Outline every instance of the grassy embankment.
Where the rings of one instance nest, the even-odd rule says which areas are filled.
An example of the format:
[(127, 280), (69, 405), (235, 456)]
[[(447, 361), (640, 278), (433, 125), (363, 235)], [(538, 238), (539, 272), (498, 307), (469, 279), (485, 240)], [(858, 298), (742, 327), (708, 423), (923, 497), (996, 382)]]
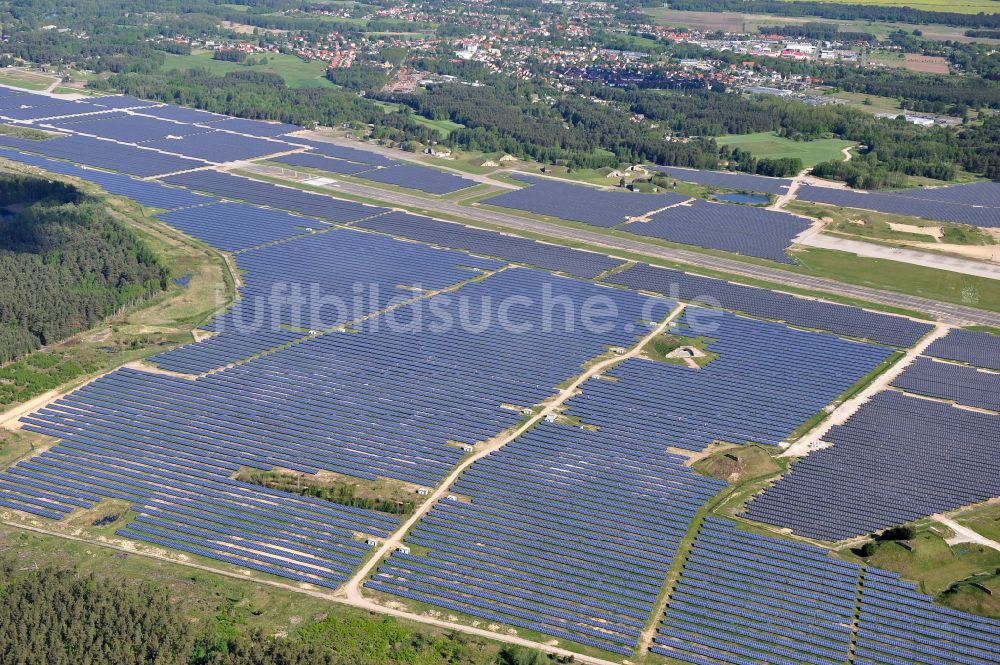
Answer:
[(325, 77), (326, 63), (322, 61), (305, 61), (293, 55), (285, 54), (256, 54), (252, 56), (258, 63), (266, 58), (266, 63), (251, 65), (214, 59), (210, 50), (195, 50), (189, 55), (168, 54), (164, 70), (202, 68), (219, 75), (234, 71), (251, 71), (273, 73), (281, 76), (289, 87), (336, 87)]

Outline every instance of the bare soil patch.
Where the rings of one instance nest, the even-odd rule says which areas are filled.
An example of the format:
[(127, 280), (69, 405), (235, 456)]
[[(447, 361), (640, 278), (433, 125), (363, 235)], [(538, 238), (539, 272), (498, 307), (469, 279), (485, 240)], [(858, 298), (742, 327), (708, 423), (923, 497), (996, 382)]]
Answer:
[(904, 66), (907, 70), (924, 73), (947, 74), (949, 73), (948, 61), (943, 57), (937, 56), (927, 56), (919, 54), (906, 53), (904, 57)]
[(735, 12), (704, 12), (663, 9), (655, 12), (657, 22), (665, 25), (695, 28), (708, 31), (719, 30), (730, 32), (742, 32), (744, 21), (743, 15)]

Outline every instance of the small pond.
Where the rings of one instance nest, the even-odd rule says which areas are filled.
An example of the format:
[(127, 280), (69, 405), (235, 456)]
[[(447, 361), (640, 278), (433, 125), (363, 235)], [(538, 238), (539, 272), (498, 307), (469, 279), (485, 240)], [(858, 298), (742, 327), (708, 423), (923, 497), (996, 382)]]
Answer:
[(767, 195), (760, 194), (738, 193), (732, 193), (730, 194), (722, 194), (714, 195), (714, 199), (721, 202), (754, 205), (766, 205), (771, 201)]

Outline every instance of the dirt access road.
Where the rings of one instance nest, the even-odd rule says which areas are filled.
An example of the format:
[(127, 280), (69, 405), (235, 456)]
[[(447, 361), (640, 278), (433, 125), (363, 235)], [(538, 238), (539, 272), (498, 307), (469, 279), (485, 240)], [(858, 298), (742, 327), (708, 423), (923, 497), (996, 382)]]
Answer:
[(391, 554), (423, 516), (428, 513), (439, 500), (446, 496), (452, 486), (462, 473), (477, 461), (502, 448), (549, 415), (554, 414), (577, 390), (587, 380), (626, 360), (637, 356), (648, 342), (665, 331), (671, 321), (675, 320), (684, 310), (684, 304), (675, 307), (671, 313), (626, 353), (605, 360), (595, 364), (577, 377), (570, 385), (559, 391), (558, 395), (547, 403), (544, 408), (516, 429), (491, 442), (460, 463), (444, 480), (418, 509), (390, 536), (385, 540), (371, 558), (349, 579), (338, 593), (363, 606), (378, 605), (364, 598), (361, 592), (361, 585), (386, 555)]

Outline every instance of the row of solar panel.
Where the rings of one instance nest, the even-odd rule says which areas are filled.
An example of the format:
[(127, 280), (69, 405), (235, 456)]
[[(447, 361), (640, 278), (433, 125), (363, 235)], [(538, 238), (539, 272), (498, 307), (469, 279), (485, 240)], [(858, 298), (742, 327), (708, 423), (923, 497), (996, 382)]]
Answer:
[(975, 366), (1000, 371), (1000, 335), (984, 332), (979, 332), (960, 329), (952, 329), (945, 337), (937, 339), (924, 351), (924, 355), (949, 360), (965, 363)]
[[(462, 288), (466, 301), (440, 294), (427, 310), (447, 313), (457, 325), (445, 330), (396, 326), (386, 318), (358, 333), (336, 333), (319, 336), (249, 363), (194, 381), (142, 375), (141, 385), (128, 389), (127, 399), (168, 423), (193, 419), (224, 423), (230, 434), (217, 442), (227, 441), (256, 416), (259, 432), (267, 432), (276, 449), (266, 458), (283, 466), (298, 465), (311, 472), (323, 468), (353, 475), (374, 474), (431, 485), (462, 455), (457, 448), (444, 445), (449, 441), (470, 444), (490, 438), (522, 417), (501, 405), (532, 406), (554, 393), (558, 384), (577, 373), (581, 364), (612, 346), (632, 345), (635, 334), (618, 330), (557, 329), (548, 334), (514, 333), (498, 323), (473, 333), (460, 326), (470, 302), (477, 313), (485, 300), (517, 293), (524, 297), (550, 289), (553, 297), (582, 300), (599, 294), (611, 297), (627, 325), (641, 318), (647, 300), (635, 295), (518, 268)], [(542, 311), (528, 310), (523, 314), (537, 332), (544, 324)], [(313, 442), (316, 462), (298, 448), (302, 441)], [(238, 398), (239, 408), (225, 407), (230, 395)], [(116, 380), (112, 393), (127, 389)], [(364, 423), (364, 436), (354, 433)], [(490, 347), (489, 355), (475, 352)], [(669, 304), (661, 303), (661, 316)], [(295, 434), (282, 434), (289, 426)], [(364, 460), (355, 456), (363, 448)]]
[(169, 437), (157, 437), (153, 431), (141, 434), (120, 429), (83, 434), (72, 427), (63, 427), (50, 413), (57, 411), (69, 413), (67, 405), (62, 403), (44, 415), (26, 420), (26, 428), (62, 438), (61, 444), (0, 474), (0, 491), (10, 507), (42, 507), (54, 520), (76, 507), (91, 508), (104, 498), (128, 501), (141, 515), (126, 527), (128, 536), (183, 550), (185, 544), (199, 547), (198, 554), (320, 585), (335, 586), (359, 563), (368, 547), (353, 536), (361, 532), (382, 538), (397, 525), (394, 519), (373, 512), (289, 494), (228, 479), (230, 474), (253, 459), (240, 459), (238, 451), (220, 466), (213, 466), (213, 459), (183, 447), (172, 447)]
[(646, 220), (626, 224), (619, 229), (633, 234), (768, 259), (782, 263), (795, 263), (785, 252), (795, 237), (810, 227), (809, 221), (791, 214), (747, 206), (718, 204), (699, 200), (688, 204), (681, 204), (653, 214)]
[(523, 238), (436, 220), (406, 213), (394, 212), (356, 222), (354, 226), (441, 246), (454, 248), (565, 273), (585, 278), (592, 278), (621, 265), (622, 261), (597, 253), (578, 250), (534, 241)]
[(719, 355), (699, 369), (656, 361), (630, 360), (606, 374), (615, 381), (595, 380), (588, 382), (582, 395), (570, 402), (570, 413), (587, 423), (598, 422), (606, 432), (614, 431), (624, 438), (650, 438), (678, 448), (699, 451), (716, 441), (778, 445), (805, 421), (839, 396), (886, 357), (888, 349), (843, 340), (830, 335), (790, 329), (781, 325), (751, 320), (720, 312), (688, 308), (683, 325), (672, 328), (671, 333), (682, 337), (673, 343), (690, 344), (699, 336), (710, 337), (704, 351)]
[[(441, 501), (408, 537), (407, 544), (422, 554), (396, 553), (367, 584), (369, 588), (479, 617), (525, 627), (553, 636), (627, 655), (635, 646), (637, 636), (627, 618), (637, 618), (631, 610), (648, 610), (659, 592), (658, 583), (694, 513), (722, 485), (704, 486), (695, 482), (680, 457), (663, 452), (671, 446), (699, 449), (717, 440), (730, 440), (737, 423), (772, 403), (818, 410), (848, 383), (884, 358), (887, 350), (717, 312), (706, 320), (713, 324), (708, 351), (721, 354), (704, 368), (696, 369), (636, 359), (582, 385), (582, 393), (568, 400), (566, 414), (581, 425), (543, 424), (474, 465), (450, 489), (457, 501)], [(691, 412), (698, 381), (709, 381), (714, 366), (721, 382), (718, 392), (732, 403), (731, 407), (711, 399), (696, 418)], [(778, 541), (768, 561), (784, 560), (787, 567), (815, 552)], [(761, 379), (754, 362), (788, 382), (775, 390), (788, 391), (786, 401), (772, 391), (759, 400)], [(828, 560), (813, 563), (835, 588), (844, 564)], [(809, 415), (784, 418), (767, 413), (761, 420), (779, 419), (790, 431)], [(671, 332), (690, 334), (689, 325), (699, 325), (697, 314)], [(660, 415), (678, 399), (685, 401), (667, 416)], [(690, 376), (694, 387), (677, 386), (683, 376)], [(745, 382), (746, 390), (735, 397), (730, 389)], [(841, 590), (853, 599), (854, 588), (840, 583)]]
[(753, 316), (786, 322), (791, 325), (830, 331), (840, 335), (871, 340), (892, 346), (910, 347), (933, 329), (929, 324), (902, 317), (868, 311), (855, 307), (802, 298), (761, 288), (751, 287), (685, 273), (680, 271), (640, 264), (609, 276), (605, 281), (634, 289), (654, 292), (687, 301), (739, 311)]
[(703, 522), (679, 580), (671, 592), (665, 616), (650, 651), (696, 665), (767, 663), (797, 665), (804, 663), (922, 663), (929, 665), (944, 663), (1000, 663), (1000, 622), (936, 606), (929, 597), (915, 593), (912, 586), (902, 583), (896, 574), (829, 559), (824, 550), (737, 530), (731, 521), (710, 517)]
[[(451, 250), (439, 250), (363, 232), (338, 228), (243, 252), (238, 255), (238, 266), (246, 273), (238, 302), (206, 327), (219, 334), (211, 339), (155, 355), (150, 360), (166, 370), (198, 374), (252, 357), (271, 348), (305, 337), (309, 331), (326, 331), (418, 296), (422, 292), (439, 290), (479, 276), (479, 271), (499, 269), (503, 264), (493, 260), (476, 258)], [(287, 215), (282, 218), (272, 212), (243, 215), (246, 207), (241, 204), (222, 204), (236, 207), (225, 210), (228, 225), (242, 230), (229, 235), (251, 232), (248, 224), (256, 219), (269, 233), (258, 233), (247, 243), (305, 232), (299, 225), (307, 221)], [(212, 210), (198, 207), (167, 216), (167, 222), (204, 224)], [(284, 222), (285, 228), (280, 230), (277, 222)], [(208, 234), (200, 231), (202, 238), (209, 239)]]
[(793, 529), (796, 533), (825, 540), (840, 540), (1000, 496), (1000, 464), (994, 452), (1000, 444), (1000, 416), (967, 410), (886, 390), (861, 407), (844, 425), (833, 428), (826, 439), (835, 445), (812, 453), (793, 466), (790, 473), (750, 503), (745, 514), (753, 519)]
[(632, 654), (677, 548), (699, 506), (722, 487), (722, 483), (698, 476), (683, 466), (683, 459), (647, 442), (627, 442), (604, 436), (602, 432), (545, 422), (472, 466), (451, 489), (461, 500), (440, 502), (407, 537), (407, 547), (421, 547), (421, 556), (398, 552), (382, 565), (366, 586), (384, 592), (413, 597), (469, 615), (511, 623), (522, 619), (544, 634), (595, 646), (621, 654)]
[(792, 183), (791, 179), (769, 177), (742, 173), (721, 171), (701, 170), (688, 168), (651, 165), (650, 169), (670, 176), (678, 180), (727, 189), (749, 191), (773, 194), (784, 194)]
[(528, 176), (513, 176), (519, 180), (525, 182), (528, 186), (485, 199), (482, 203), (580, 222), (594, 226), (609, 228), (620, 225), (632, 218), (645, 216), (654, 211), (681, 203), (689, 198), (674, 193), (652, 194), (636, 194), (620, 191), (611, 191), (569, 184), (555, 180), (536, 178)]
[[(259, 204), (276, 206), (306, 215), (318, 217), (326, 221), (339, 222), (349, 222), (382, 213), (382, 209), (372, 208), (291, 189), (216, 172), (196, 172), (175, 177), (173, 181), (179, 184)], [(799, 310), (820, 310), (801, 314), (801, 322), (791, 317), (793, 323), (830, 328), (841, 334), (851, 334), (841, 315), (845, 311), (838, 306), (778, 296), (779, 302), (767, 307), (761, 307), (760, 298), (775, 300), (777, 293), (764, 297), (765, 291), (754, 293), (758, 301), (741, 307), (754, 310), (748, 313), (758, 314), (761, 309), (768, 309), (762, 315), (775, 317), (789, 310), (785, 306), (791, 302)], [(915, 333), (920, 324), (911, 327), (910, 333), (905, 340), (888, 342), (903, 345), (911, 344)], [(339, 146), (312, 142), (322, 147), (315, 148), (326, 150), (323, 146), (329, 145), (344, 157), (361, 158), (352, 153), (344, 154)], [(903, 319), (883, 317), (881, 323), (889, 323), (897, 328), (903, 326)], [(644, 279), (639, 273), (644, 267), (638, 266), (631, 270), (628, 279)], [(716, 287), (716, 294), (723, 283), (704, 280), (700, 284)], [(819, 319), (819, 311), (825, 312), (826, 321), (818, 324), (810, 319)], [(739, 302), (722, 305), (741, 309)], [(879, 332), (879, 337), (886, 338), (895, 336)], [(687, 282), (701, 279), (690, 276), (686, 276)], [(210, 234), (207, 224), (203, 224), (204, 233)], [(615, 277), (620, 284), (627, 277)], [(252, 234), (248, 242), (256, 244)], [(657, 273), (657, 277), (662, 280), (664, 273)], [(242, 241), (241, 246), (254, 246)], [(216, 242), (221, 242), (216, 235), (212, 235)], [(866, 325), (866, 329), (871, 330), (874, 326)], [(356, 151), (362, 155), (374, 154)], [(553, 248), (547, 255), (557, 250)], [(270, 238), (261, 241), (268, 242)]]
[(100, 170), (84, 168), (69, 162), (50, 159), (14, 150), (0, 148), (0, 157), (40, 168), (50, 172), (75, 177), (95, 184), (112, 194), (128, 197), (147, 207), (169, 210), (214, 202), (215, 198), (196, 193), (183, 188), (166, 186), (152, 181), (135, 179), (127, 176)]
[(360, 163), (367, 172), (358, 176), (377, 182), (397, 185), (437, 194), (445, 194), (471, 186), (475, 182), (458, 175), (419, 165), (389, 160), (374, 152), (316, 141), (300, 140), (283, 136), (303, 129), (294, 125), (235, 118), (203, 111), (115, 97), (70, 101), (33, 93), (12, 91), (0, 93), (0, 117), (74, 135), (43, 141), (19, 140), (6, 136), (4, 145), (94, 166), (145, 177), (196, 168), (200, 166), (274, 156), (307, 147), (335, 168), (337, 160), (350, 159), (345, 165)]
[(960, 404), (1000, 412), (1000, 373), (978, 370), (972, 367), (922, 358), (918, 358), (893, 382), (893, 386), (909, 392), (950, 400)]

